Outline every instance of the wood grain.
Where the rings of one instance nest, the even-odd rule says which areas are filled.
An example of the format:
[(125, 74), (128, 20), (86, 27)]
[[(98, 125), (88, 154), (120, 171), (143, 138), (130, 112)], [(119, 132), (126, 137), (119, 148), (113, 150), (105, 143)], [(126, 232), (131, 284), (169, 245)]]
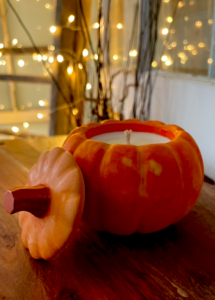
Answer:
[(36, 261), (30, 257), (28, 250), (24, 248), (20, 239), (21, 230), (16, 216), (9, 216), (2, 205), (4, 192), (9, 188), (25, 184), (29, 167), (35, 163), (40, 154), (26, 142), (20, 143), (15, 140), (0, 146), (0, 267), (0, 299), (34, 300), (59, 299), (67, 300), (72, 299), (148, 299), (152, 300), (191, 299), (215, 299), (215, 261), (214, 257), (215, 249), (215, 188), (205, 183), (197, 204), (191, 213), (178, 223), (156, 233), (143, 235), (139, 234), (134, 234), (130, 236), (118, 236), (103, 232), (97, 233), (82, 223), (77, 232), (75, 241), (54, 259), (50, 261)]

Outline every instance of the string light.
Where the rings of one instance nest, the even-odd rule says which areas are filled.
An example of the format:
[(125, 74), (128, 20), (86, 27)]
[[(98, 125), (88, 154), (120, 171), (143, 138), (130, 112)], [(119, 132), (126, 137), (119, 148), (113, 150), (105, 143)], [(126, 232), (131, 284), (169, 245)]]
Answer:
[(1, 111), (2, 110), (4, 109), (4, 105), (2, 103), (0, 106)]
[(0, 57), (2, 57), (2, 52), (0, 52)]
[(176, 47), (177, 45), (177, 43), (176, 42), (172, 42), (171, 46), (172, 44), (172, 47)]
[(153, 61), (151, 65), (152, 65), (153, 68), (156, 68), (157, 66), (157, 62), (155, 61)]
[(19, 128), (15, 126), (14, 125), (11, 129), (14, 133), (18, 133), (19, 132)]
[(178, 8), (181, 8), (185, 5), (184, 2), (180, 1), (178, 3)]
[(39, 113), (38, 112), (37, 117), (38, 119), (42, 119), (43, 118), (43, 114)]
[(161, 58), (161, 61), (166, 62), (168, 59), (169, 58), (165, 55), (164, 54)]
[(120, 23), (118, 23), (116, 27), (118, 28), (116, 29), (122, 29), (123, 27), (124, 26)]
[(209, 19), (208, 22), (209, 25), (212, 25), (213, 24), (213, 20), (211, 19)]
[(187, 17), (186, 15), (184, 18), (185, 21), (188, 21), (189, 19), (188, 15)]
[(169, 17), (166, 18), (166, 20), (168, 23), (172, 23), (173, 22), (173, 18), (169, 16)]
[(71, 24), (75, 19), (75, 16), (74, 15), (70, 15), (68, 18), (68, 20)]
[(138, 52), (136, 51), (138, 50), (132, 50), (129, 52), (129, 56), (132, 57), (136, 57)]
[(169, 31), (167, 28), (164, 28), (162, 31), (163, 36), (164, 35), (167, 35)]
[(98, 55), (96, 53), (94, 56), (95, 61), (96, 60), (98, 60)]
[(42, 58), (43, 60), (44, 61), (45, 61), (49, 58), (45, 55), (44, 54)]
[(29, 127), (29, 123), (28, 122), (24, 122), (23, 125), (24, 128), (28, 128)]
[(113, 60), (118, 60), (118, 56), (116, 55), (114, 55), (113, 58)]
[(19, 60), (18, 63), (19, 67), (23, 67), (25, 64), (26, 63), (22, 60)]
[(77, 108), (73, 108), (72, 111), (73, 115), (77, 115), (79, 111), (78, 110)]
[(83, 66), (80, 62), (78, 65), (79, 69), (83, 69)]
[(92, 88), (92, 85), (89, 83), (86, 84), (86, 89), (89, 90)]
[(83, 56), (86, 57), (88, 56), (89, 51), (86, 49), (84, 49), (82, 53)]
[(181, 53), (178, 53), (178, 57), (182, 59), (183, 60), (187, 60), (188, 59), (187, 55), (183, 52), (179, 52)]
[(186, 62), (186, 60), (182, 59), (180, 61), (181, 64), (185, 64)]
[(54, 57), (50, 56), (48, 60), (50, 62), (48, 63), (53, 63), (54, 61)]
[(4, 48), (4, 44), (2, 43), (0, 43), (0, 49), (3, 49)]
[(18, 44), (18, 40), (17, 39), (13, 39), (12, 42), (13, 47), (14, 46)]
[(213, 59), (211, 58), (210, 58), (207, 60), (208, 64), (212, 64), (213, 63)]
[(42, 57), (39, 53), (39, 55), (37, 55), (37, 61), (40, 61), (38, 62), (42, 61)]
[(57, 57), (57, 61), (60, 63), (64, 61), (64, 58), (60, 53)]
[(195, 55), (193, 56), (197, 55), (197, 50), (193, 50), (192, 53), (192, 55)]
[(99, 27), (99, 23), (97, 21), (94, 25), (94, 28), (98, 29)]
[(4, 60), (2, 60), (1, 63), (2, 65), (6, 65), (6, 61)]
[(187, 50), (187, 46), (184, 46), (184, 50)]
[(192, 51), (196, 48), (192, 45), (188, 45), (187, 48), (188, 51)]
[(73, 72), (73, 67), (68, 67), (67, 70), (67, 72), (70, 76)]
[(165, 63), (166, 66), (169, 66), (173, 64), (173, 63), (172, 59), (168, 59)]
[(37, 53), (33, 53), (32, 58), (34, 59), (32, 60), (37, 60)]
[(201, 28), (202, 26), (202, 22), (201, 21), (197, 21), (196, 20), (195, 25), (197, 28)]
[(57, 29), (56, 26), (51, 26), (50, 28), (50, 32), (53, 33), (55, 33)]
[(204, 48), (205, 46), (205, 44), (201, 42), (201, 43), (198, 44), (199, 49), (200, 48)]
[(54, 51), (55, 50), (55, 46), (54, 45), (50, 45), (49, 47), (48, 45), (48, 50)]

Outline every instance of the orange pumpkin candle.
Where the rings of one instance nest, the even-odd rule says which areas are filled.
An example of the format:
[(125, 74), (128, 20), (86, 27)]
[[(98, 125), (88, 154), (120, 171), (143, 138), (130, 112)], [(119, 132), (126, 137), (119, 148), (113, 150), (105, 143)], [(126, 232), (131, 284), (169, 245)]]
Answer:
[[(119, 121), (109, 120), (101, 124), (95, 123), (87, 124), (73, 130), (64, 143), (63, 148), (73, 154), (84, 176), (86, 193), (83, 221), (95, 229), (125, 235), (136, 232), (147, 233), (160, 230), (182, 219), (195, 205), (202, 187), (204, 175), (203, 161), (198, 147), (192, 137), (180, 127), (173, 125), (166, 125), (160, 122), (154, 121), (143, 122), (138, 120)], [(132, 145), (132, 137), (137, 134), (152, 134), (160, 136), (163, 142)], [(104, 142), (100, 141), (101, 135), (118, 133), (120, 131), (125, 144)], [(123, 133), (127, 130), (132, 130), (130, 143), (126, 146), (126, 139)]]

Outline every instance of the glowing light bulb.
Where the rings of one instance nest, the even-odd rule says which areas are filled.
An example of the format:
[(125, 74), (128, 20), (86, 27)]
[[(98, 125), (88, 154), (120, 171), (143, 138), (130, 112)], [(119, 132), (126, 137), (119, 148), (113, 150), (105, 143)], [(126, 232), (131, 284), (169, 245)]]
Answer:
[(161, 58), (161, 61), (166, 62), (168, 59), (169, 58), (165, 55), (164, 54)]
[(43, 60), (44, 61), (45, 61), (49, 58), (45, 55), (44, 54), (42, 58)]
[(172, 44), (171, 44), (173, 48), (177, 46), (177, 43), (176, 42), (172, 42)]
[(50, 32), (53, 33), (55, 33), (57, 29), (56, 26), (51, 26), (50, 28)]
[(136, 57), (138, 52), (136, 51), (138, 50), (133, 50), (132, 52), (132, 56), (135, 57)]
[(186, 15), (184, 18), (185, 21), (188, 21), (189, 19), (188, 15), (187, 17)]
[(201, 28), (202, 26), (202, 22), (201, 21), (197, 21), (196, 20), (195, 25), (197, 28)]
[(48, 9), (52, 8), (51, 7), (51, 6), (48, 2), (46, 5), (45, 3), (45, 8)]
[(13, 47), (14, 46), (18, 44), (18, 40), (17, 39), (13, 39), (12, 42)]
[(187, 48), (188, 51), (192, 51), (196, 48), (192, 45), (188, 45)]
[(86, 57), (87, 57), (89, 52), (88, 51), (87, 49), (84, 49), (82, 53), (83, 56)]
[(54, 57), (50, 56), (48, 60), (50, 62), (48, 63), (53, 63), (54, 61)]
[(208, 22), (209, 25), (212, 25), (213, 24), (213, 20), (211, 19), (209, 19)]
[(182, 59), (180, 61), (181, 64), (185, 64), (186, 62), (186, 60)]
[(68, 18), (68, 20), (71, 24), (75, 19), (75, 16), (74, 15), (70, 15)]
[(178, 57), (184, 60), (187, 60), (187, 57), (185, 53), (184, 52), (180, 52), (179, 54), (178, 52)]
[(18, 133), (19, 132), (19, 128), (15, 126), (14, 125), (11, 129), (14, 133)]
[(201, 43), (198, 44), (199, 49), (200, 48), (204, 48), (205, 46), (205, 44), (201, 42)]
[(1, 63), (2, 65), (6, 65), (6, 61), (4, 60), (2, 60)]
[(23, 125), (24, 128), (28, 128), (29, 127), (29, 123), (28, 122), (24, 122)]
[(213, 59), (211, 58), (210, 58), (207, 60), (208, 64), (212, 64), (213, 63)]
[(123, 27), (124, 26), (120, 23), (118, 23), (116, 27), (118, 28), (116, 29), (122, 29)]
[(184, 2), (180, 1), (178, 3), (178, 8), (181, 8), (185, 5)]
[(163, 36), (164, 35), (167, 35), (169, 31), (167, 28), (164, 28), (162, 31)]
[(64, 58), (60, 53), (57, 57), (57, 61), (60, 63), (64, 61)]
[(172, 59), (168, 59), (165, 63), (166, 66), (171, 66), (173, 63)]
[(37, 55), (37, 61), (40, 61), (38, 62), (42, 61), (42, 57), (39, 53), (39, 55)]
[(98, 55), (96, 53), (94, 56), (95, 61), (96, 60), (98, 60)]
[(2, 57), (2, 52), (0, 52), (0, 57)]
[(98, 29), (100, 26), (98, 22), (97, 21), (94, 25), (94, 28)]
[(25, 64), (26, 63), (22, 60), (19, 60), (18, 63), (19, 67), (23, 67)]
[(42, 107), (45, 106), (45, 101), (43, 100), (39, 100), (38, 102), (40, 107), (41, 105)]
[(67, 70), (67, 72), (70, 76), (73, 72), (73, 67), (68, 67)]
[(195, 55), (193, 56), (197, 55), (197, 50), (193, 50), (192, 53), (192, 55)]
[(77, 115), (79, 111), (78, 110), (77, 108), (73, 108), (72, 111), (73, 115)]
[(83, 66), (80, 62), (78, 65), (79, 69), (83, 69)]
[(157, 62), (155, 61), (153, 61), (151, 65), (152, 65), (153, 68), (156, 68), (157, 66)]
[(32, 60), (37, 60), (37, 53), (33, 53), (32, 58), (34, 59)]
[(38, 119), (42, 119), (43, 118), (43, 114), (39, 113), (38, 112), (37, 117)]
[(4, 44), (2, 43), (0, 43), (0, 49), (3, 49), (4, 48)]
[(54, 45), (50, 45), (49, 47), (48, 45), (48, 50), (54, 51), (55, 50), (55, 46)]
[(86, 84), (86, 89), (89, 90), (92, 88), (92, 85), (89, 83)]
[(114, 55), (113, 58), (113, 60), (118, 60), (118, 56), (116, 55)]
[(172, 23), (173, 22), (173, 18), (169, 16), (169, 17), (166, 18), (166, 20), (168, 23)]

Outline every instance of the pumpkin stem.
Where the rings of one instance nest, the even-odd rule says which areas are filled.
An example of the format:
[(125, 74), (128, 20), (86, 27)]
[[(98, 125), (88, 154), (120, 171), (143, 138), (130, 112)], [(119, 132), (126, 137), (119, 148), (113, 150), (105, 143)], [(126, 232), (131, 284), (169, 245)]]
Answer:
[(31, 187), (27, 186), (15, 188), (9, 190), (5, 193), (4, 198), (4, 205), (6, 209), (6, 210), (9, 214), (13, 214), (18, 212), (21, 211), (25, 211), (29, 212), (35, 216), (39, 218), (43, 217), (47, 212), (49, 207), (51, 198), (50, 194), (50, 190), (48, 187), (41, 185)]
[(132, 131), (133, 130), (126, 130), (125, 132), (124, 130), (125, 137), (126, 135), (126, 141), (127, 145), (130, 145), (130, 139)]

